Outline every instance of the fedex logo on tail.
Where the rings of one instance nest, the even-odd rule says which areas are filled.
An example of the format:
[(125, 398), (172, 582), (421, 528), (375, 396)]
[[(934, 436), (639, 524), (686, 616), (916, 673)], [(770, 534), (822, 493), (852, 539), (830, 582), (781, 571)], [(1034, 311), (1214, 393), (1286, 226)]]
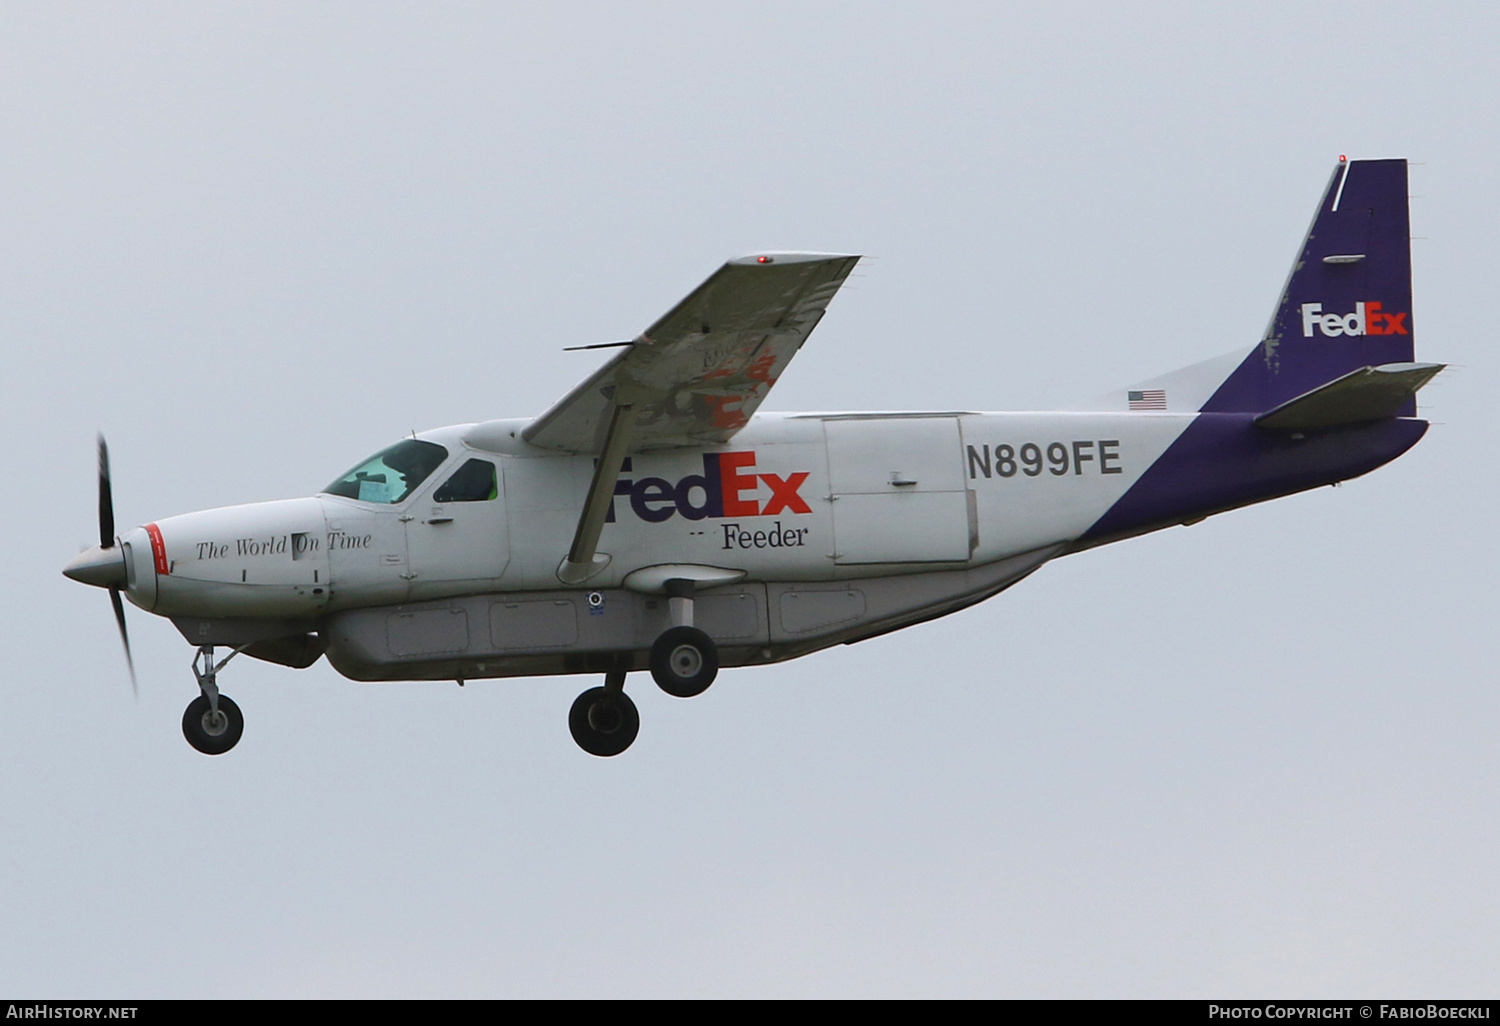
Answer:
[[(677, 513), (689, 521), (709, 518), (770, 516), (784, 513), (804, 514), (813, 512), (800, 493), (800, 489), (809, 476), (810, 472), (795, 472), (784, 476), (754, 471), (756, 456), (754, 451), (703, 453), (703, 474), (688, 474), (675, 482), (659, 477), (628, 478), (623, 476), (616, 483), (614, 496), (628, 496), (631, 510), (640, 519), (653, 523), (663, 522)], [(625, 473), (633, 473), (632, 458), (626, 457), (621, 470)], [(770, 494), (763, 501), (757, 496), (763, 484)], [(605, 522), (616, 520), (613, 501)]]
[(1300, 306), (1305, 337), (1314, 337), (1316, 331), (1327, 337), (1381, 335), (1409, 335), (1406, 323), (1407, 313), (1384, 312), (1380, 302), (1358, 302), (1353, 313), (1343, 315), (1322, 313), (1322, 303), (1305, 303)]

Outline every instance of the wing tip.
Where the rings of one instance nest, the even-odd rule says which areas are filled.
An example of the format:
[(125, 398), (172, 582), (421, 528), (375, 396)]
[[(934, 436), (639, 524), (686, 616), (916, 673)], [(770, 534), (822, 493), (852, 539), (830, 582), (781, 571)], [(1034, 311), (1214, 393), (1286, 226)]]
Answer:
[(861, 255), (817, 252), (791, 251), (774, 251), (766, 250), (731, 259), (727, 264), (740, 266), (810, 263), (860, 259)]

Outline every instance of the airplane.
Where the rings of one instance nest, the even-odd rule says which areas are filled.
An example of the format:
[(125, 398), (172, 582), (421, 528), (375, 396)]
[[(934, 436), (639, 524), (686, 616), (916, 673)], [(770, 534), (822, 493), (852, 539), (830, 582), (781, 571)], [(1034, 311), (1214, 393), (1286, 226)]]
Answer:
[(1057, 412), (762, 413), (757, 411), (857, 263), (859, 256), (771, 251), (728, 261), (647, 331), (626, 342), (604, 365), (540, 416), (461, 425), (414, 434), (361, 461), (315, 496), (211, 509), (115, 531), (108, 449), (99, 437), (99, 543), (66, 565), (68, 578), (109, 590), (128, 663), (131, 657), (122, 598), (171, 621), (196, 650), (192, 666), (200, 692), (183, 714), (183, 735), (198, 752), (222, 755), (241, 740), (244, 716), (216, 681), (236, 654), (303, 669), (323, 658), (353, 681), (454, 680), (571, 674), (604, 674), (574, 701), (567, 719), (574, 741), (592, 756), (618, 756), (638, 737), (639, 712), (624, 688), (628, 673), (645, 670), (668, 695), (689, 699), (712, 685), (720, 668), (775, 663), (945, 616), (998, 594), (1057, 557), (1364, 474), (1400, 456), (1425, 434), (1414, 394), (1445, 365), (1414, 362), (1407, 162), (1340, 158), (1259, 343)]

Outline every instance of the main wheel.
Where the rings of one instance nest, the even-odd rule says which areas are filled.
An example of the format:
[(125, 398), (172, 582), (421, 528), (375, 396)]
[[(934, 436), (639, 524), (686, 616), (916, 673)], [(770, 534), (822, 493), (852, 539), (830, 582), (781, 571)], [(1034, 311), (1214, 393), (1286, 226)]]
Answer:
[(185, 738), (192, 747), (204, 754), (215, 755), (226, 753), (237, 744), (242, 736), (244, 724), (242, 713), (232, 700), (221, 694), (218, 700), (218, 716), (212, 712), (208, 698), (201, 694), (188, 705), (183, 717), (182, 727)]
[(632, 700), (622, 690), (610, 695), (604, 687), (595, 687), (580, 694), (573, 704), (569, 714), (569, 728), (576, 743), (586, 752), (594, 756), (609, 757), (622, 753), (633, 743), (638, 733), (640, 722), (638, 710)]
[(714, 682), (718, 668), (718, 656), (716, 644), (705, 632), (694, 627), (678, 626), (663, 632), (653, 644), (650, 655), (650, 669), (654, 680), (663, 691), (675, 697), (688, 698), (700, 694)]

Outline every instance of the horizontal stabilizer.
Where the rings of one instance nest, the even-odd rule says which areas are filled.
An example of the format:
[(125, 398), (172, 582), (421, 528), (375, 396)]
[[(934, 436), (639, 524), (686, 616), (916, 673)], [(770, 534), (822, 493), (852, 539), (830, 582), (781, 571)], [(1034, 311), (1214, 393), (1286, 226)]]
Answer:
[(1360, 368), (1302, 395), (1298, 396), (1255, 418), (1256, 425), (1271, 430), (1304, 430), (1362, 423), (1397, 416), (1418, 390), (1443, 369), (1445, 365), (1425, 363), (1391, 363)]

